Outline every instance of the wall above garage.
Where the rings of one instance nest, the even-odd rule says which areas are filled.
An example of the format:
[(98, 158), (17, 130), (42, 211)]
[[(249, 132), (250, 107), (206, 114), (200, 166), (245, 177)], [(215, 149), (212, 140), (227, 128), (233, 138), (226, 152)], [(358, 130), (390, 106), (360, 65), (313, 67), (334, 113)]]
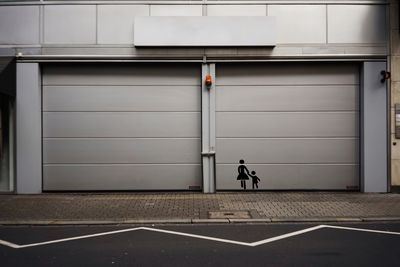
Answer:
[[(209, 57), (298, 57), (380, 56), (385, 57), (388, 52), (386, 39), (388, 38), (386, 17), (387, 9), (386, 1), (379, 0), (371, 1), (303, 1), (252, 1), (251, 3), (240, 1), (234, 3), (227, 1), (166, 1), (162, 3), (149, 1), (59, 1), (1, 2), (0, 7), (0, 54), (21, 53), (25, 55), (115, 55), (156, 57), (169, 56), (192, 57), (201, 57), (205, 55)], [(256, 48), (168, 48), (135, 48), (133, 44), (134, 40), (133, 24), (136, 16), (275, 16), (277, 21), (277, 44), (275, 48), (268, 47)]]

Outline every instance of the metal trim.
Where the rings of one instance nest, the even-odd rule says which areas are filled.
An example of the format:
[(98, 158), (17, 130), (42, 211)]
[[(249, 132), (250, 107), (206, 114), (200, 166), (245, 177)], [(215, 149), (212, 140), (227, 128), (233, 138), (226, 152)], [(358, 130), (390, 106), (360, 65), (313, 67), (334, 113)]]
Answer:
[[(201, 77), (202, 81), (201, 89), (202, 95), (201, 97), (202, 101), (202, 109), (201, 113), (202, 119), (202, 130), (201, 134), (202, 138), (202, 152), (201, 154), (202, 158), (203, 180), (203, 193), (215, 193), (216, 189), (215, 168), (215, 99), (215, 64), (202, 63), (202, 73)], [(210, 75), (213, 79), (211, 86), (207, 86), (205, 82), (206, 75)]]
[(338, 4), (343, 5), (388, 5), (389, 3), (383, 0), (351, 0), (347, 1), (341, 0), (329, 0), (325, 1), (321, 0), (316, 1), (310, 0), (274, 0), (270, 1), (266, 0), (256, 0), (246, 1), (240, 0), (236, 1), (232, 0), (223, 1), (213, 0), (175, 1), (171, 0), (164, 1), (160, 0), (159, 1), (155, 0), (146, 1), (140, 0), (136, 1), (132, 0), (120, 1), (113, 1), (107, 0), (103, 1), (99, 0), (89, 1), (82, 1), (78, 0), (74, 1), (51, 1), (39, 0), (37, 1), (32, 1), (16, 2), (12, 1), (8, 2), (1, 2), (0, 6), (15, 6), (38, 5), (144, 5), (142, 4), (152, 5), (156, 4), (167, 5), (239, 5), (276, 4), (281, 4), (304, 5), (302, 4), (313, 5)]
[(209, 156), (207, 157), (212, 156), (213, 156), (217, 153), (214, 151), (206, 151), (204, 152), (205, 151), (201, 152), (201, 155), (204, 156)]
[(149, 62), (162, 63), (160, 62), (183, 63), (205, 63), (238, 62), (285, 62), (306, 61), (319, 62), (334, 61), (332, 62), (341, 61), (354, 61), (358, 62), (369, 61), (387, 61), (387, 55), (349, 55), (327, 55), (293, 56), (260, 56), (256, 57), (242, 56), (235, 56), (217, 57), (201, 55), (197, 56), (164, 56), (152, 57), (116, 55), (34, 55), (17, 55), (16, 58), (17, 62), (22, 63), (40, 63), (63, 62)]

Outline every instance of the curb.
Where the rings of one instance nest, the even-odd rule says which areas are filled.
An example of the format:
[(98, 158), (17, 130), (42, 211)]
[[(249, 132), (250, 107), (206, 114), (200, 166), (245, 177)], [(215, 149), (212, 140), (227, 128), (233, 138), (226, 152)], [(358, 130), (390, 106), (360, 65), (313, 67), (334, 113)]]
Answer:
[(274, 222), (362, 222), (362, 220), (361, 218), (349, 217), (319, 217), (299, 218), (288, 218), (282, 217), (284, 218), (272, 218), (271, 221)]
[(135, 225), (135, 224), (140, 225), (156, 224), (160, 225), (165, 224), (253, 224), (257, 223), (259, 224), (264, 223), (268, 224), (275, 223), (311, 223), (334, 222), (338, 223), (353, 222), (393, 222), (397, 221), (400, 222), (400, 217), (311, 217), (307, 218), (303, 217), (294, 218), (286, 217), (281, 217), (279, 218), (268, 218), (246, 219), (184, 219), (180, 218), (176, 219), (140, 219), (118, 220), (36, 220), (32, 221), (26, 220), (4, 221), (0, 221), (0, 225), (6, 226), (15, 225), (13, 226), (22, 225), (54, 226), (67, 225), (122, 225), (126, 224)]

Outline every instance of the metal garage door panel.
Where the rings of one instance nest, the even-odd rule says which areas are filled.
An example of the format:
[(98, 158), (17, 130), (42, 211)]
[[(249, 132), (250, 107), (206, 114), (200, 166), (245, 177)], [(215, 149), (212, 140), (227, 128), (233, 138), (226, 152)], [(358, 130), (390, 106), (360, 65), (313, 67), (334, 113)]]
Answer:
[(105, 85), (194, 85), (201, 85), (200, 79), (201, 75), (200, 68), (194, 65), (187, 65), (183, 67), (180, 65), (170, 65), (166, 67), (165, 65), (145, 64), (136, 65), (124, 64), (109, 64), (106, 66), (99, 64), (87, 64), (75, 65), (54, 64), (43, 67), (43, 70), (45, 74), (42, 81), (43, 85)]
[(249, 64), (245, 66), (241, 64), (232, 64), (217, 68), (216, 74), (218, 78), (216, 81), (216, 86), (225, 85), (231, 85), (235, 86), (242, 85), (314, 85), (352, 85), (359, 84), (358, 66), (354, 65), (338, 63), (316, 63), (305, 67), (304, 63), (277, 63), (275, 64)]
[(320, 85), (303, 86), (299, 84), (298, 86), (270, 86), (266, 85), (260, 86), (218, 86), (216, 93), (217, 111), (351, 111), (358, 110), (358, 85), (346, 85), (348, 86), (337, 85), (333, 86), (329, 85), (324, 86)]
[(49, 65), (43, 68), (43, 178), (44, 190), (165, 190), (180, 189), (187, 190), (201, 185), (201, 167), (200, 160), (201, 144), (200, 133), (201, 127), (200, 112), (201, 108), (200, 67), (195, 65), (155, 64), (106, 64), (65, 64)]
[(43, 115), (43, 137), (115, 137), (176, 137), (193, 137), (200, 138), (200, 112), (45, 112)]
[(183, 163), (198, 164), (200, 161), (200, 153), (195, 153), (200, 151), (200, 140), (196, 138), (165, 139), (161, 138), (108, 138), (84, 139), (80, 138), (64, 139), (53, 138), (43, 140), (43, 160), (45, 164), (61, 164), (66, 163), (71, 164), (100, 163), (116, 163), (153, 163), (174, 164)]
[(244, 159), (250, 163), (303, 163), (307, 164), (314, 163), (358, 163), (358, 139), (352, 138), (345, 139), (307, 138), (284, 138), (262, 139), (238, 139), (232, 138), (230, 139), (217, 139), (218, 156), (216, 160), (217, 163), (227, 163), (238, 164), (239, 159)]
[[(359, 186), (359, 77), (357, 64), (339, 63), (275, 63), (273, 64), (226, 64), (217, 66), (216, 107), (216, 161), (217, 189), (241, 189), (240, 184), (237, 180), (239, 160), (244, 159), (249, 171), (256, 171), (258, 177), (261, 178), (260, 189), (353, 189)], [(248, 189), (251, 182), (251, 178), (248, 182)]]
[(270, 113), (262, 112), (218, 112), (216, 116), (218, 123), (216, 130), (218, 138), (231, 137), (333, 137), (358, 137), (358, 112), (274, 112)]
[(43, 86), (43, 111), (137, 111), (200, 111), (201, 102), (200, 101), (200, 91), (199, 86), (190, 86), (96, 86)]
[(61, 188), (64, 190), (106, 190), (144, 190), (163, 190), (186, 189), (201, 188), (201, 164), (189, 164), (181, 165), (177, 164), (171, 165), (166, 164), (162, 165), (132, 164), (115, 165), (103, 164), (101, 165), (45, 165), (43, 169), (44, 180), (46, 181), (44, 190), (51, 190), (55, 188)]
[[(272, 164), (266, 165), (256, 165), (248, 164), (247, 166), (250, 171), (255, 171), (260, 179), (259, 187), (263, 189), (273, 190), (286, 189), (303, 189), (308, 190), (312, 189), (327, 190), (338, 190), (353, 189), (357, 187), (359, 183), (359, 165), (312, 165), (308, 164), (290, 165), (292, 164), (276, 165)], [(235, 190), (240, 189), (240, 182), (235, 179), (237, 176), (237, 165), (219, 165), (217, 169), (217, 188), (222, 188), (226, 190)], [(247, 182), (247, 188), (251, 188), (251, 180)]]

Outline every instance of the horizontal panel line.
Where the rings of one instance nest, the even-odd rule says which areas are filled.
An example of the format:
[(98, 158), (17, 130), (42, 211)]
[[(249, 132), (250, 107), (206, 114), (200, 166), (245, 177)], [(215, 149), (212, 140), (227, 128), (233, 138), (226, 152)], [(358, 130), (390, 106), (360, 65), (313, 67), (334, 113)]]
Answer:
[(216, 110), (217, 113), (262, 113), (260, 114), (267, 113), (303, 113), (307, 114), (312, 113), (316, 114), (325, 113), (347, 113), (356, 114), (360, 113), (360, 110), (359, 109), (356, 109), (352, 110), (323, 110), (319, 111), (315, 110), (296, 110), (292, 111), (282, 110), (274, 110), (268, 111), (270, 110), (262, 111), (240, 111), (232, 110), (234, 111), (226, 110)]
[(239, 140), (248, 139), (295, 139), (307, 139), (328, 140), (339, 140), (341, 139), (346, 140), (350, 139), (359, 140), (359, 138), (358, 136), (354, 136), (336, 137), (221, 137), (217, 136), (216, 139), (241, 139)]
[[(353, 163), (250, 163), (246, 162), (245, 165), (266, 165), (271, 166), (269, 165), (286, 166), (290, 165), (297, 166), (322, 166), (353, 166), (357, 167), (361, 165), (357, 162)], [(220, 165), (234, 166), (238, 166), (240, 164), (236, 163), (216, 163), (217, 166)]]
[(179, 87), (201, 87), (201, 84), (149, 84), (106, 84), (102, 83), (104, 84), (43, 84), (43, 88), (46, 89), (50, 89), (46, 87), (63, 87), (67, 88), (72, 87), (101, 87), (105, 88), (114, 87), (162, 87), (160, 88), (167, 87), (174, 87), (172, 88)]
[(358, 83), (354, 84), (264, 84), (266, 85), (260, 84), (220, 84), (216, 83), (216, 88), (221, 87), (246, 87), (246, 90), (250, 89), (253, 87), (334, 87), (346, 87), (353, 86), (358, 88), (359, 84)]
[(191, 113), (200, 114), (201, 112), (200, 110), (196, 111), (128, 111), (130, 110), (122, 111), (98, 111), (87, 110), (81, 111), (83, 110), (75, 111), (77, 110), (72, 111), (66, 110), (59, 110), (55, 111), (51, 110), (43, 110), (43, 113)]
[(188, 166), (201, 166), (201, 163), (44, 163), (43, 165), (44, 167), (55, 166), (69, 166), (73, 165), (80, 166), (125, 166), (129, 165), (134, 166), (147, 166), (151, 165), (164, 166), (168, 166), (172, 165), (177, 166), (177, 165)]
[(43, 140), (47, 140), (47, 139), (51, 140), (58, 139), (80, 139), (84, 140), (99, 139), (112, 139), (116, 140), (121, 139), (147, 139), (151, 140), (155, 139), (162, 140), (181, 140), (179, 139), (199, 140), (202, 138), (200, 137), (43, 137)]

